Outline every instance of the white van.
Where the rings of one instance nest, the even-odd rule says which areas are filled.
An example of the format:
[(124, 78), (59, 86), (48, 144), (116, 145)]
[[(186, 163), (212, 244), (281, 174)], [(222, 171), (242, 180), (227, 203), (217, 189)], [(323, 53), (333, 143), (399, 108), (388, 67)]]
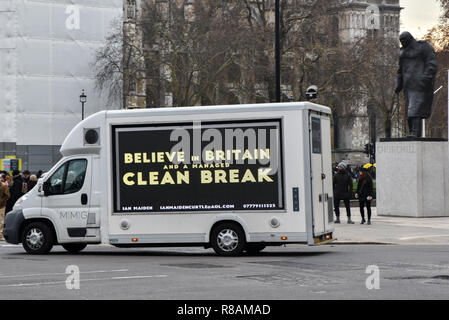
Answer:
[(21, 243), (27, 252), (33, 254), (49, 253), (53, 245), (61, 245), (70, 252), (78, 252), (90, 244), (109, 244), (119, 247), (148, 246), (195, 246), (212, 247), (218, 254), (232, 256), (244, 252), (258, 252), (268, 246), (299, 243), (311, 245), (333, 241), (333, 213), (330, 128), (330, 108), (306, 102), (292, 103), (104, 111), (94, 114), (78, 124), (66, 138), (60, 150), (63, 157), (38, 183), (36, 187), (20, 199), (5, 218), (4, 235), (7, 242), (15, 244)]

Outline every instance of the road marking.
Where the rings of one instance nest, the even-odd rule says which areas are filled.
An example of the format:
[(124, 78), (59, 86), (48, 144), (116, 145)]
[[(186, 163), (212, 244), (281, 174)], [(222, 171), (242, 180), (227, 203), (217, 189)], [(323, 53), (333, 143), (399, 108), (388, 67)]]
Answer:
[(399, 240), (407, 240), (423, 238), (441, 237), (449, 237), (449, 235), (445, 234), (447, 235), (425, 235), (421, 236), (405, 237), (399, 238)]
[(154, 275), (152, 276), (133, 276), (117, 277), (113, 277), (110, 279), (118, 279), (116, 280), (123, 279), (135, 279), (148, 278), (163, 277), (167, 277), (167, 275)]
[[(134, 279), (155, 278), (164, 278), (169, 276), (167, 275), (152, 275), (148, 276), (143, 276), (121, 277), (100, 278), (88, 279), (81, 279), (79, 280), (80, 282), (97, 281), (120, 280), (129, 279)], [(0, 285), (0, 287), (18, 287), (35, 286), (46, 285), (65, 284), (66, 280), (63, 281), (53, 281), (49, 282), (31, 283), (24, 283), (14, 284), (4, 285)]]
[[(0, 275), (0, 279), (5, 278), (18, 278), (25, 277), (44, 276), (64, 275), (66, 275), (66, 273), (44, 273), (40, 274), (36, 274), (16, 275), (4, 275), (6, 276)], [(90, 271), (80, 272), (80, 274), (87, 274), (98, 273), (117, 272), (126, 272), (130, 270), (126, 269), (120, 269), (118, 270), (104, 270)]]

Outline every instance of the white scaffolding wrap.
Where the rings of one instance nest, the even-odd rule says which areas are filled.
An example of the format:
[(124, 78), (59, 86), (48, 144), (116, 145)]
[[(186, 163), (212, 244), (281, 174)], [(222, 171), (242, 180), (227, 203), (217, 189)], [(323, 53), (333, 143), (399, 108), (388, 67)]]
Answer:
[(92, 71), (92, 66), (96, 50), (103, 46), (106, 37), (111, 30), (112, 20), (123, 15), (123, 0), (0, 0), (0, 106), (2, 125), (0, 132), (0, 142), (13, 142), (19, 145), (60, 145), (67, 134), (81, 119), (81, 105), (79, 98), (82, 89), (86, 90), (88, 100), (85, 106), (85, 116), (106, 109), (117, 109), (119, 106), (107, 105), (107, 93), (100, 94), (95, 88), (95, 81)]

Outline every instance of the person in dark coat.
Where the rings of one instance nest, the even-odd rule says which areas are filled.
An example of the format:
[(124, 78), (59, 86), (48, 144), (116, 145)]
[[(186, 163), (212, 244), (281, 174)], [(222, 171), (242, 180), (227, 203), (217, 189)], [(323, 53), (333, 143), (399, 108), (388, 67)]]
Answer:
[(13, 173), (13, 178), (12, 185), (9, 189), (10, 193), (10, 197), (7, 203), (6, 208), (6, 214), (12, 210), (15, 203), (19, 198), (23, 196), (24, 193), (22, 192), (23, 188), (23, 180), (18, 170), (14, 170)]
[(431, 45), (426, 41), (418, 41), (408, 32), (403, 32), (400, 36), (400, 41), (402, 45), (400, 56), (397, 84), (395, 92), (398, 93), (404, 90), (406, 101), (407, 118), (410, 132), (410, 137), (422, 137), (422, 119), (430, 117), (431, 113), (431, 107), (433, 102), (435, 78), (437, 73), (437, 60), (435, 51)]
[(348, 224), (354, 224), (351, 218), (350, 200), (352, 196), (352, 187), (353, 183), (351, 175), (346, 171), (347, 165), (342, 162), (338, 164), (338, 172), (334, 175), (333, 179), (334, 199), (334, 208), (336, 216), (335, 223), (340, 223), (340, 212), (339, 208), (340, 202), (342, 199), (345, 205), (348, 220)]
[(373, 181), (367, 169), (362, 168), (359, 174), (357, 189), (355, 196), (355, 198), (359, 200), (360, 211), (362, 219), (361, 224), (363, 224), (366, 222), (365, 218), (364, 209), (365, 205), (367, 209), (367, 216), (368, 220), (366, 224), (371, 225), (371, 202), (373, 198)]
[(28, 170), (24, 170), (22, 174), (22, 178), (24, 185), (23, 184), (24, 189), (22, 191), (23, 193), (27, 193), (30, 189), (30, 180), (31, 172)]

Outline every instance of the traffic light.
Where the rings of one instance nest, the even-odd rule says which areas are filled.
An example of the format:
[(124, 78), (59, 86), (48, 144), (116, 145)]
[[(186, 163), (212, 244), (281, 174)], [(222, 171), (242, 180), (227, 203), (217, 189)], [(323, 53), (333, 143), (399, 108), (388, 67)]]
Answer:
[(364, 153), (370, 157), (371, 158), (375, 159), (375, 143), (369, 143), (364, 145)]
[(374, 159), (375, 159), (375, 141), (374, 143), (370, 143), (370, 148), (369, 152), (370, 151), (369, 155)]
[(370, 144), (365, 144), (364, 147), (364, 153), (368, 155), (370, 155)]

